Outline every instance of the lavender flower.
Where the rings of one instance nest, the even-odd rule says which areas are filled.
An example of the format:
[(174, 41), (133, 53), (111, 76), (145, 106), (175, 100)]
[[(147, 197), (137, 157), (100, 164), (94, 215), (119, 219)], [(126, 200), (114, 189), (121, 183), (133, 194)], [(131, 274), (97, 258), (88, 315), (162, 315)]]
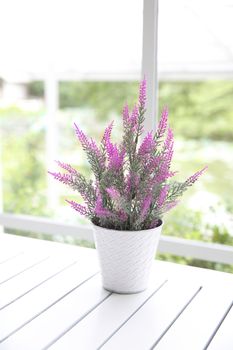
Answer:
[(99, 191), (97, 196), (96, 203), (94, 210), (95, 217), (96, 216), (102, 218), (111, 217), (112, 215), (111, 211), (103, 207), (103, 200), (102, 196), (100, 192)]
[(54, 179), (55, 179), (64, 184), (68, 185), (72, 185), (73, 181), (73, 179), (71, 175), (69, 174), (63, 174), (59, 172), (58, 173), (54, 172), (52, 172), (48, 171), (48, 173), (54, 177)]
[(75, 202), (76, 201), (72, 201), (66, 200), (66, 202), (70, 204), (72, 208), (78, 212), (80, 214), (87, 217), (88, 215), (88, 211), (86, 207), (81, 205), (80, 204)]
[(191, 176), (187, 179), (185, 183), (186, 183), (187, 186), (190, 186), (195, 183), (202, 174), (206, 171), (208, 167), (206, 165), (205, 167)]
[(168, 129), (167, 136), (164, 142), (164, 149), (166, 150), (170, 150), (168, 149), (173, 148), (174, 140), (173, 132), (171, 128), (169, 127)]
[(167, 212), (175, 207), (179, 202), (177, 199), (177, 201), (173, 200), (175, 201), (172, 201), (166, 204), (165, 207), (164, 212)]
[(139, 112), (138, 107), (139, 106), (135, 105), (132, 111), (132, 113), (130, 117), (129, 121), (131, 125), (131, 130), (134, 132), (136, 132), (138, 126), (138, 122)]
[(128, 218), (128, 216), (123, 210), (119, 210), (117, 214), (118, 214), (118, 217), (121, 222), (125, 222)]
[(67, 200), (71, 207), (80, 214), (86, 216), (96, 225), (119, 230), (137, 230), (153, 228), (160, 223), (164, 213), (170, 210), (178, 204), (179, 199), (188, 188), (194, 184), (205, 171), (206, 167), (196, 173), (183, 182), (172, 181), (170, 179), (177, 173), (171, 170), (171, 163), (173, 155), (174, 138), (172, 130), (168, 125), (168, 108), (163, 109), (156, 132), (149, 131), (139, 145), (139, 138), (142, 133), (146, 101), (146, 81), (144, 78), (140, 84), (138, 101), (130, 113), (127, 103), (123, 109), (123, 140), (118, 144), (112, 144), (111, 137), (113, 122), (109, 124), (105, 130), (99, 146), (92, 138), (88, 138), (80, 128), (75, 124), (75, 131), (90, 164), (95, 178), (94, 186), (92, 180), (89, 181), (70, 165), (57, 161), (58, 166), (66, 173), (54, 172), (48, 172), (58, 181), (67, 185), (80, 193), (85, 205), (80, 204), (73, 201)]
[(129, 123), (130, 116), (129, 112), (129, 108), (127, 104), (124, 107), (122, 112), (123, 122), (124, 129), (127, 129), (127, 127)]
[(105, 160), (103, 155), (101, 152), (93, 139), (88, 139), (88, 138), (84, 133), (77, 125), (78, 124), (74, 123), (76, 134), (81, 144), (84, 151), (86, 151), (88, 158), (89, 161), (92, 166), (93, 171), (96, 175), (102, 171), (104, 171), (105, 165)]
[(120, 198), (120, 193), (116, 188), (112, 187), (108, 188), (106, 188), (106, 191), (112, 199), (117, 200)]
[(126, 175), (125, 184), (125, 194), (127, 198), (133, 193), (131, 192), (133, 192), (138, 189), (139, 184), (140, 180), (140, 176), (139, 175), (134, 173), (135, 172), (131, 172)]
[(140, 220), (141, 221), (143, 221), (146, 217), (148, 213), (152, 200), (152, 195), (151, 193), (147, 195), (144, 199), (141, 207)]
[(169, 188), (169, 185), (165, 185), (161, 190), (159, 196), (157, 200), (157, 206), (159, 209), (162, 208), (163, 205), (166, 199)]
[(124, 129), (128, 129), (132, 132), (135, 133), (137, 129), (138, 125), (139, 111), (139, 109), (137, 105), (134, 106), (131, 114), (130, 114), (128, 105), (126, 104), (123, 109), (122, 115), (123, 117), (123, 123)]
[(108, 161), (109, 163), (108, 168), (111, 170), (118, 171), (121, 169), (122, 169), (123, 164), (125, 155), (125, 150), (124, 148), (121, 150), (118, 149), (117, 145), (113, 145), (109, 140), (106, 144), (106, 148), (108, 157)]
[(150, 174), (151, 174), (155, 172), (157, 173), (157, 170), (159, 166), (163, 159), (162, 156), (158, 155), (160, 156), (155, 156), (150, 154), (148, 159), (146, 159), (147, 163), (146, 162), (146, 167), (145, 171), (147, 171), (149, 175)]
[(153, 133), (151, 132), (153, 131), (149, 132), (148, 133), (143, 140), (141, 146), (139, 148), (138, 155), (143, 156), (152, 152), (154, 148), (156, 143), (155, 142), (153, 138)]
[(56, 162), (58, 165), (59, 166), (63, 169), (66, 170), (71, 174), (75, 175), (77, 174), (77, 170), (73, 168), (70, 164), (63, 163), (59, 161), (56, 161)]
[(146, 80), (145, 78), (141, 81), (139, 89), (139, 104), (141, 108), (141, 109), (145, 109), (146, 99)]
[(87, 137), (82, 130), (78, 127), (76, 123), (74, 123), (76, 134), (83, 148), (86, 149), (90, 148), (90, 144), (88, 139)]
[(105, 146), (110, 142), (113, 125), (113, 122), (111, 122), (107, 128), (105, 130), (101, 143)]
[(164, 142), (162, 155), (160, 156), (159, 169), (159, 170), (154, 179), (155, 179), (155, 183), (161, 183), (168, 179), (176, 174), (176, 172), (171, 172), (170, 170), (171, 162), (173, 154), (173, 150), (174, 140), (173, 133), (170, 127), (168, 130), (166, 138)]
[(169, 108), (165, 107), (162, 112), (162, 113), (157, 130), (155, 137), (157, 141), (158, 142), (164, 135), (166, 131), (168, 123), (168, 109)]
[(159, 219), (155, 218), (156, 219), (153, 219), (149, 226), (150, 229), (152, 229), (158, 226), (159, 222)]

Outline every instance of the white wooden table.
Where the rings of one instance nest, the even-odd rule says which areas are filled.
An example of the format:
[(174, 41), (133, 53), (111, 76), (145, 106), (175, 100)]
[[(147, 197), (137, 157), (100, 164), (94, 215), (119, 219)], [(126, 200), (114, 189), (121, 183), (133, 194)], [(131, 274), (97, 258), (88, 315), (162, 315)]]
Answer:
[(170, 350), (233, 350), (233, 275), (158, 261), (154, 263), (149, 289), (142, 293), (131, 295), (122, 295), (114, 294), (102, 289), (95, 250), (3, 234), (0, 234), (0, 350), (35, 350), (39, 349), (66, 350), (106, 349), (111, 350), (163, 349)]

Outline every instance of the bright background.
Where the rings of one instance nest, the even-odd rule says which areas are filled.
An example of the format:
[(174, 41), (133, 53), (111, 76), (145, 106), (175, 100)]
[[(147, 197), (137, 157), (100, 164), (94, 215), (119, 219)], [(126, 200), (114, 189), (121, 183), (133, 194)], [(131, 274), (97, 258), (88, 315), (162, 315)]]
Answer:
[[(78, 167), (84, 174), (89, 175), (89, 168), (74, 135), (73, 122), (77, 122), (84, 131), (98, 139), (109, 121), (115, 120), (115, 138), (120, 137), (120, 113), (126, 100), (132, 105), (137, 97), (138, 84), (141, 74), (142, 42), (142, 22), (143, 0), (112, 1), (102, 0), (58, 0), (0, 0), (0, 43), (1, 47), (0, 66), (0, 209), (6, 212), (51, 217), (65, 221), (86, 224), (85, 220), (81, 219), (65, 204), (64, 198), (78, 198), (66, 188), (52, 181), (47, 177), (47, 169), (55, 170), (54, 158)], [(176, 1), (164, 0), (159, 2), (158, 58), (159, 86), (159, 111), (163, 105), (169, 105), (171, 126), (174, 130), (176, 139), (174, 163), (174, 169), (180, 172), (178, 178), (183, 179), (207, 164), (209, 170), (194, 187), (184, 197), (180, 205), (166, 216), (165, 234), (232, 245), (233, 241), (233, 94), (233, 0)], [(167, 256), (161, 257), (230, 271), (229, 266)]]

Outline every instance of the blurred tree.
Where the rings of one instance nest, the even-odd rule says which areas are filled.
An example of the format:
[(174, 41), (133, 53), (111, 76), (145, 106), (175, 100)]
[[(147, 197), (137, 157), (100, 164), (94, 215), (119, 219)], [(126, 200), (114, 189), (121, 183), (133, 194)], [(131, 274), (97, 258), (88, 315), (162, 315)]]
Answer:
[(232, 105), (233, 93), (233, 81), (207, 81), (205, 82), (160, 82), (159, 95), (160, 106), (167, 105), (169, 106), (170, 114), (170, 121), (176, 134), (186, 138), (192, 139), (209, 138), (215, 140), (224, 140), (228, 141), (233, 140), (233, 128), (229, 126), (233, 124), (233, 109)]
[[(233, 109), (232, 105), (233, 93), (233, 81), (227, 81), (179, 82), (160, 82), (159, 87), (159, 101), (160, 109), (165, 105), (169, 105), (170, 115), (170, 121), (177, 135), (187, 138), (195, 139), (208, 138), (215, 140), (224, 140), (229, 141), (233, 140), (233, 130), (230, 126), (233, 122)], [(60, 108), (82, 107), (94, 109), (98, 120), (105, 120), (110, 113), (121, 115), (123, 104), (127, 101), (130, 103), (137, 99), (138, 82), (69, 82), (64, 81), (60, 83)], [(37, 81), (29, 83), (28, 88), (29, 95), (43, 97), (44, 91), (42, 82)]]
[(4, 211), (11, 213), (16, 213), (48, 216), (48, 211), (46, 205), (46, 170), (43, 162), (44, 146), (44, 132), (34, 132), (24, 133), (26, 135), (18, 134), (17, 129), (6, 136), (3, 140), (3, 184)]

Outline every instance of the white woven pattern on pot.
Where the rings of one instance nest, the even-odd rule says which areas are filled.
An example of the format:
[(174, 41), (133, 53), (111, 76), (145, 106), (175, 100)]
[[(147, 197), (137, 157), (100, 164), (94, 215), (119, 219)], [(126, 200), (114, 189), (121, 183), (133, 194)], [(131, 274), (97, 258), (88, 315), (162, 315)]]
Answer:
[(103, 229), (99, 227), (95, 227), (95, 240), (100, 262), (103, 284), (106, 289), (121, 293), (133, 293), (146, 289), (151, 266), (154, 257), (161, 231), (161, 226), (152, 230), (138, 231), (119, 231)]

